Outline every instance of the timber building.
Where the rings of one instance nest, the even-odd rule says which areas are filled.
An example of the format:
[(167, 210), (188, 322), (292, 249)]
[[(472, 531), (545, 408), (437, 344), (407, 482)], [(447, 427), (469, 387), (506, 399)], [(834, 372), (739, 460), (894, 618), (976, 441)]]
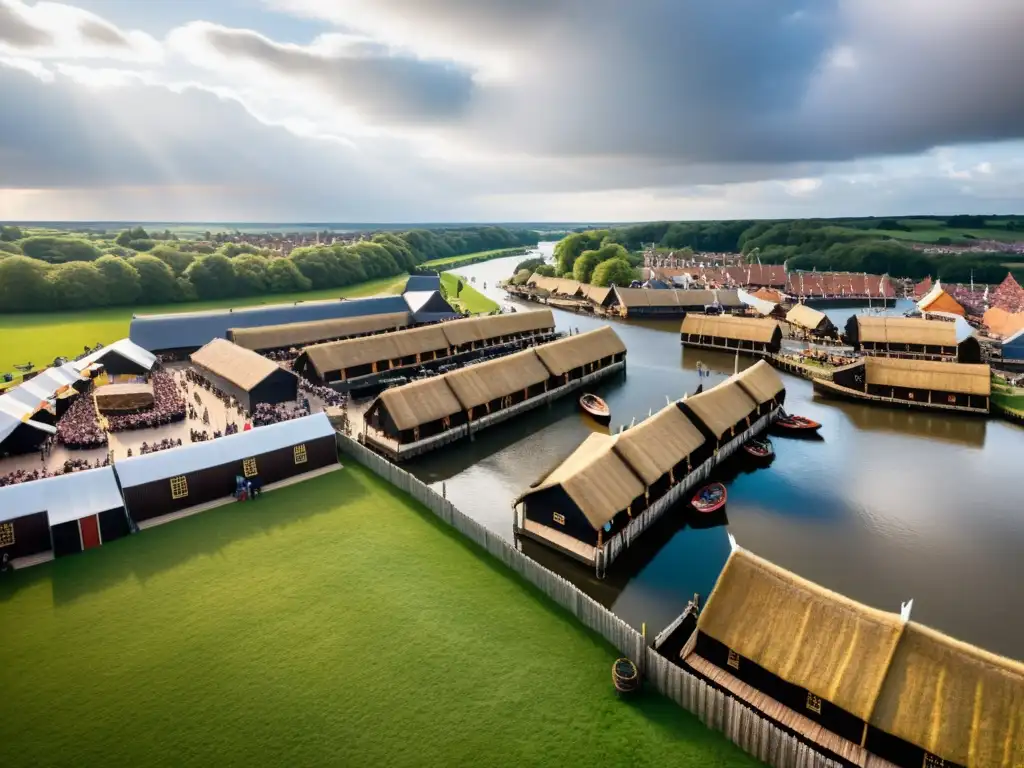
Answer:
[(979, 342), (967, 329), (961, 334), (959, 325), (962, 321), (929, 320), (917, 318), (853, 315), (847, 322), (845, 335), (849, 344), (862, 355), (968, 363), (981, 363), (981, 350)]
[(952, 363), (875, 357), (869, 357), (835, 370), (830, 381), (815, 379), (814, 386), (817, 391), (849, 398), (924, 409), (953, 410), (969, 413), (988, 414), (991, 391), (991, 373), (989, 365)]
[(632, 540), (699, 481), (761, 422), (762, 429), (785, 398), (783, 382), (764, 360), (702, 394), (670, 404), (651, 417), (617, 435), (591, 434), (570, 456), (516, 499), (516, 533), (543, 543), (585, 563), (594, 565), (601, 555), (607, 564), (624, 547), (623, 541)]
[(681, 656), (684, 666), (723, 693), (748, 705), (826, 756), (846, 766), (916, 768), (1010, 768), (1024, 763), (1024, 665), (974, 648), (909, 621), (909, 602), (900, 614), (879, 611), (823, 588), (737, 547), (731, 554)]
[(612, 306), (617, 306), (620, 316), (630, 318), (659, 317), (678, 317), (690, 313), (704, 313), (709, 311), (724, 312), (740, 311), (744, 306), (736, 290), (716, 289), (701, 289), (697, 290), (626, 288), (614, 287), (617, 300)]
[(836, 336), (836, 328), (829, 318), (821, 311), (803, 304), (796, 304), (786, 313), (785, 320), (804, 335), (813, 337)]
[(276, 363), (254, 352), (222, 339), (215, 339), (191, 355), (191, 362), (196, 371), (220, 391), (236, 399), (246, 412), (251, 413), (258, 403), (274, 404), (297, 400), (298, 380), (294, 373), (283, 368)]
[(465, 354), (553, 334), (555, 324), (551, 310), (546, 310), (467, 318), (377, 335), (305, 347), (295, 363), (295, 370), (310, 380), (322, 383), (347, 382), (380, 373), (416, 367), (424, 363), (457, 358)]
[(683, 319), (681, 330), (681, 341), (683, 345), (702, 348), (768, 354), (776, 353), (781, 349), (782, 331), (776, 320), (764, 318), (754, 318), (739, 316), (688, 314)]
[[(483, 420), (485, 426), (493, 421), (486, 418), (528, 402), (540, 403), (547, 395), (561, 394), (594, 374), (613, 368), (624, 368), (626, 349), (611, 327), (607, 327), (533, 347), (508, 356), (470, 365), (441, 375), (386, 390), (373, 403), (363, 417), (367, 425), (401, 447)], [(451, 437), (464, 436), (464, 431), (455, 431)], [(367, 441), (374, 442), (374, 436), (370, 435)]]
[(238, 345), (257, 352), (304, 347), (314, 344), (366, 336), (398, 330), (408, 327), (412, 321), (410, 312), (400, 312), (275, 325), (249, 328), (233, 328), (228, 330), (228, 339)]
[(0, 555), (7, 553), (21, 567), (93, 548), (125, 536), (129, 533), (129, 524), (113, 467), (102, 467), (0, 487)]
[(254, 480), (265, 486), (338, 464), (335, 431), (324, 412), (311, 415), (169, 450), (118, 460), (114, 467), (121, 485), (126, 507), (132, 519), (138, 523), (230, 497), (234, 493), (238, 476)]

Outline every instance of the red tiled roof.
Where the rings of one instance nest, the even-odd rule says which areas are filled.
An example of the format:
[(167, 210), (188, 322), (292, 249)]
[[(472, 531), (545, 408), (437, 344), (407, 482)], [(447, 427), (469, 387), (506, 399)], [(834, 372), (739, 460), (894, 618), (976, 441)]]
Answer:
[(895, 298), (895, 291), (889, 277), (859, 273), (833, 272), (798, 272), (788, 274), (788, 282), (787, 293), (797, 296), (819, 297), (866, 296)]

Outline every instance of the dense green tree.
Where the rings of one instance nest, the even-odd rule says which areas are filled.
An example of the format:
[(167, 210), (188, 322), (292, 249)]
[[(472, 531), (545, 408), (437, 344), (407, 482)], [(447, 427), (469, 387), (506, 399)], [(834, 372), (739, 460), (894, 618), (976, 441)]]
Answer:
[(589, 230), (581, 233), (575, 233), (558, 242), (554, 250), (554, 256), (556, 260), (558, 272), (562, 274), (572, 272), (576, 260), (584, 251), (599, 249), (604, 238), (611, 233), (607, 230)]
[(150, 239), (135, 239), (128, 242), (128, 247), (137, 252), (148, 252), (157, 246), (157, 241)]
[(572, 272), (573, 279), (583, 283), (589, 283), (595, 269), (601, 261), (598, 250), (586, 250), (574, 261)]
[(534, 272), (539, 275), (549, 277), (556, 277), (556, 270), (555, 266), (548, 264), (542, 264), (535, 268)]
[(0, 227), (0, 241), (6, 241), (8, 242), (22, 239), (24, 235), (20, 227), (13, 225), (4, 225)]
[(268, 290), (273, 293), (285, 293), (311, 290), (312, 282), (306, 278), (291, 259), (283, 258), (269, 260), (267, 268), (267, 278)]
[(546, 263), (544, 257), (530, 257), (518, 263), (512, 273), (517, 273), (523, 269), (528, 269), (531, 273), (534, 271), (540, 266)]
[(178, 298), (179, 293), (173, 272), (167, 264), (155, 257), (146, 254), (142, 254), (126, 260), (139, 274), (143, 298), (146, 303), (155, 304), (172, 302)]
[(114, 245), (112, 246), (108, 246), (103, 249), (104, 254), (126, 259), (135, 255), (135, 252), (128, 248), (123, 246)]
[(244, 254), (237, 257), (230, 262), (234, 270), (236, 282), (236, 290), (239, 295), (262, 295), (268, 291), (268, 282), (267, 271), (269, 260), (265, 257), (252, 254)]
[(275, 255), (275, 252), (267, 248), (262, 248), (246, 243), (240, 243), (230, 242), (222, 245), (215, 252), (229, 258), (233, 258), (242, 254), (247, 254), (269, 256)]
[(149, 254), (163, 261), (169, 266), (176, 277), (185, 273), (185, 272), (195, 259), (195, 255), (188, 253), (184, 253), (171, 246), (165, 245), (157, 245), (149, 251)]
[(520, 286), (525, 285), (532, 275), (533, 274), (530, 269), (520, 269), (515, 274), (512, 281), (515, 285)]
[(105, 255), (93, 263), (102, 275), (106, 291), (107, 303), (114, 305), (130, 305), (135, 303), (141, 295), (141, 279), (135, 268), (124, 259), (111, 255)]
[(0, 261), (0, 311), (7, 312), (39, 311), (53, 308), (53, 298), (52, 287), (46, 276), (51, 268), (45, 262), (22, 256), (12, 255)]
[(322, 246), (318, 247), (303, 247), (294, 249), (289, 257), (304, 277), (309, 280), (313, 289), (318, 290), (340, 286), (341, 282), (337, 255), (328, 247)]
[(175, 290), (176, 300), (184, 302), (195, 301), (199, 298), (196, 290), (186, 276), (182, 275), (175, 278)]
[(600, 263), (595, 269), (591, 281), (594, 285), (603, 286), (614, 285), (627, 288), (636, 277), (636, 271), (626, 260), (619, 258), (614, 258)]
[(21, 248), (16, 242), (0, 241), (0, 253), (20, 255), (24, 254)]
[(365, 273), (369, 279), (388, 277), (398, 274), (402, 271), (389, 252), (382, 245), (366, 241), (362, 241), (347, 247), (348, 251), (356, 255), (361, 259)]
[(399, 237), (391, 233), (382, 233), (374, 236), (372, 242), (376, 243), (384, 247), (391, 255), (402, 271), (409, 271), (417, 265), (418, 261), (407, 243)]
[(32, 236), (19, 241), (20, 246), (24, 254), (29, 257), (56, 264), (74, 261), (92, 261), (100, 257), (101, 251), (91, 242), (78, 238), (46, 236)]
[(47, 275), (52, 287), (55, 306), (62, 310), (82, 309), (105, 305), (107, 301), (107, 291), (103, 273), (94, 264), (86, 262), (71, 262), (54, 266)]
[(220, 254), (214, 254), (207, 256), (200, 256), (189, 266), (184, 275), (195, 288), (197, 296), (202, 300), (218, 299), (234, 296), (236, 292), (236, 274), (232, 265), (232, 259)]

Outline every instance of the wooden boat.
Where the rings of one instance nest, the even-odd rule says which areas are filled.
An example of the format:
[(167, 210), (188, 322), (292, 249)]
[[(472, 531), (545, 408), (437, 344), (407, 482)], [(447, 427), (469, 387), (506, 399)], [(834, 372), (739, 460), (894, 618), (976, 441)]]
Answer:
[(587, 393), (580, 397), (579, 402), (581, 409), (601, 424), (606, 425), (610, 423), (610, 408), (604, 400), (596, 395)]
[(716, 512), (726, 505), (727, 497), (727, 492), (725, 486), (720, 483), (712, 483), (699, 490), (692, 499), (691, 503), (697, 511), (706, 514)]
[(629, 659), (624, 657), (616, 660), (613, 665), (612, 672), (612, 679), (616, 690), (620, 695), (631, 694), (639, 688), (640, 679), (636, 665)]
[(774, 426), (781, 430), (789, 432), (816, 432), (821, 426), (821, 424), (808, 418), (796, 415), (785, 415), (774, 421)]
[(743, 450), (749, 455), (758, 459), (766, 459), (774, 456), (774, 450), (770, 441), (766, 438), (764, 439), (752, 438), (743, 445)]

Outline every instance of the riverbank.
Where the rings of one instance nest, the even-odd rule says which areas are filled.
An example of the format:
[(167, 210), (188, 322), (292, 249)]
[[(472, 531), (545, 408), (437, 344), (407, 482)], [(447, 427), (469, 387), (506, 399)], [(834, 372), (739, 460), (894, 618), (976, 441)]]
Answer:
[[(609, 671), (617, 652), (543, 595), (411, 500), (361, 468), (355, 466), (271, 493), (243, 510), (230, 504), (73, 557), (58, 560), (0, 581), (0, 612), (5, 630), (0, 652), (0, 680), (9, 712), (0, 722), (0, 754), (5, 764), (281, 765), (374, 764), (394, 766), (501, 765), (662, 765), (754, 766), (759, 764), (668, 700), (649, 692), (627, 704), (612, 693)], [(75, 639), (75, 653), (67, 653), (68, 637)]]
[(524, 256), (531, 251), (529, 247), (520, 246), (511, 248), (491, 250), (427, 261), (422, 263), (419, 267), (438, 270), (446, 270), (478, 263), (500, 258), (507, 258), (513, 256)]
[(72, 357), (82, 352), (85, 346), (93, 347), (97, 342), (107, 344), (127, 336), (129, 324), (133, 314), (178, 313), (230, 307), (245, 307), (301, 301), (312, 301), (342, 297), (353, 298), (382, 294), (400, 294), (409, 276), (401, 275), (365, 282), (345, 287), (315, 291), (233, 298), (213, 301), (180, 303), (132, 307), (115, 307), (75, 312), (28, 313), (0, 315), (0, 372), (17, 373), (13, 365), (32, 361), (39, 371), (60, 356)]
[[(455, 309), (475, 314), (487, 314), (499, 308), (499, 304), (473, 288), (468, 279), (463, 278), (451, 272), (444, 272), (440, 275), (442, 285), (446, 293), (449, 302)], [(463, 286), (456, 299), (457, 285), (461, 278)]]

